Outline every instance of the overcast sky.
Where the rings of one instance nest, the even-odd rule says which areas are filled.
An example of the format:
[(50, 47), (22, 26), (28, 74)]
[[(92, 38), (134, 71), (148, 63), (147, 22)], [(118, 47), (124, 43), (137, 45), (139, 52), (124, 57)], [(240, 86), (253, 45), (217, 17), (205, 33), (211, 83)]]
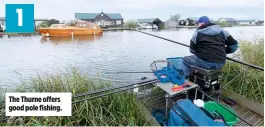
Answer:
[(177, 13), (181, 14), (182, 18), (191, 17), (195, 17), (199, 16), (206, 15), (213, 19), (217, 19), (221, 17), (230, 17), (238, 19), (264, 19), (264, 0), (0, 0), (0, 17), (5, 17), (5, 4), (24, 4), (26, 3), (35, 4), (35, 18), (53, 18), (61, 20), (69, 20), (74, 18), (74, 13), (79, 12), (86, 13), (98, 13), (102, 11), (108, 13), (121, 13), (125, 20), (128, 19), (147, 18), (151, 18), (155, 17), (159, 18), (164, 21), (168, 19), (172, 15)]

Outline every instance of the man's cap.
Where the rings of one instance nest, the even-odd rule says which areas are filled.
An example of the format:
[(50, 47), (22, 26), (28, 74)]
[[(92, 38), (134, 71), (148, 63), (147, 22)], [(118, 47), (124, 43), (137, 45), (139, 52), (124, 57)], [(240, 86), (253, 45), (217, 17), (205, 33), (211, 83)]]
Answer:
[(210, 20), (207, 16), (203, 16), (199, 18), (198, 23), (210, 23)]

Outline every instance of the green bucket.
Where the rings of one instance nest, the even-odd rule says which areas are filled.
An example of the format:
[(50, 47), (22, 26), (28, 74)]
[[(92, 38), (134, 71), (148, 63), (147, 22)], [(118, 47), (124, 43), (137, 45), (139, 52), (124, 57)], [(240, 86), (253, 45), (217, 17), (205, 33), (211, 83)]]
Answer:
[[(234, 110), (231, 108), (227, 106), (224, 106), (231, 111), (232, 112), (230, 112), (217, 103), (212, 101), (209, 101), (205, 103), (204, 106), (205, 109), (210, 112), (216, 112), (220, 114), (224, 117), (224, 119), (229, 126), (233, 126), (235, 124), (240, 120), (234, 115), (235, 114), (236, 114)], [(233, 115), (232, 113), (234, 113)]]

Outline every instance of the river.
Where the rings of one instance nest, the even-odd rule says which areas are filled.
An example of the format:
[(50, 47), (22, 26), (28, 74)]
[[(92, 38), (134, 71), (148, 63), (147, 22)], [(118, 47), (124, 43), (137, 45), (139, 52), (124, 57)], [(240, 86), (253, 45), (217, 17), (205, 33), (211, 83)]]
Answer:
[[(150, 63), (155, 60), (168, 58), (169, 57), (184, 56), (190, 54), (188, 48), (157, 38), (134, 31), (107, 31), (109, 32), (104, 32), (102, 36), (77, 37), (74, 38), (70, 37), (65, 38), (59, 37), (46, 38), (41, 36), (13, 37), (8, 38), (6, 37), (0, 38), (0, 87), (4, 88), (15, 87), (20, 84), (20, 80), (26, 80), (39, 74), (42, 75), (61, 73), (70, 68), (75, 67), (83, 73), (85, 73), (93, 77), (99, 76), (104, 78), (129, 82), (134, 82), (145, 76), (150, 77), (152, 74), (114, 74), (110, 75), (104, 73), (110, 71), (150, 71)], [(264, 37), (264, 26), (254, 26), (252, 27), (235, 27), (225, 28), (234, 38), (239, 39), (251, 40), (257, 37)], [(147, 30), (147, 32), (183, 43), (188, 44), (191, 37), (195, 29), (191, 29), (181, 28), (182, 29), (177, 29), (157, 31)]]

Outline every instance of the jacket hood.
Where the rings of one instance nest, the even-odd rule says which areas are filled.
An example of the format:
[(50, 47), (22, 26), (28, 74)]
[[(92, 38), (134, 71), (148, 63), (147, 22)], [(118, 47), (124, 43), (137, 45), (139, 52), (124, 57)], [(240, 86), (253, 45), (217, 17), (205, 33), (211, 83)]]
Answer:
[(208, 35), (217, 35), (221, 33), (222, 31), (221, 27), (218, 25), (212, 25), (210, 26), (209, 26), (205, 28), (197, 30), (197, 32)]

